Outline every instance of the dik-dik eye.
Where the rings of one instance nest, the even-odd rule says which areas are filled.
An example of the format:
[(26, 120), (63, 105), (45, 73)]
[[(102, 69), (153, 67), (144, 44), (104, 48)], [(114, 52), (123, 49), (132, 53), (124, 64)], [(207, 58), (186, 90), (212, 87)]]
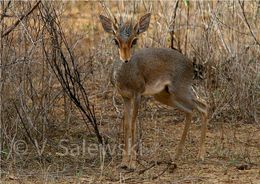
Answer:
[(117, 39), (114, 38), (113, 40), (115, 45), (118, 47), (119, 47), (119, 43)]
[(131, 46), (131, 47), (135, 46), (137, 44), (137, 40), (139, 39), (136, 38), (132, 41)]

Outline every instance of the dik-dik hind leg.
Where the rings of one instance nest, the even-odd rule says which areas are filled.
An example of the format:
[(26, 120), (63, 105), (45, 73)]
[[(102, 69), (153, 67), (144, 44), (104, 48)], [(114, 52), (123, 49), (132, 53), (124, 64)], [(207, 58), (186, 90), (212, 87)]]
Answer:
[(208, 116), (207, 107), (206, 103), (204, 102), (195, 95), (190, 92), (186, 93), (182, 93), (182, 95), (178, 95), (176, 98), (176, 105), (181, 109), (187, 113), (186, 118), (185, 126), (183, 134), (178, 149), (176, 159), (181, 154), (183, 145), (184, 145), (185, 138), (187, 133), (186, 131), (187, 131), (191, 122), (191, 116), (193, 109), (197, 109), (200, 113), (202, 118), (201, 135), (199, 146), (199, 150), (198, 157), (199, 159), (204, 160), (205, 154), (206, 153), (205, 146), (205, 142), (207, 127)]
[(193, 105), (192, 101), (188, 98), (180, 98), (180, 96), (176, 99), (175, 103), (176, 105), (180, 110), (184, 111), (186, 115), (185, 120), (185, 124), (184, 129), (182, 134), (181, 139), (178, 145), (177, 149), (177, 153), (175, 159), (178, 160), (182, 154), (185, 143), (185, 142), (189, 128), (191, 124), (192, 115), (193, 109)]
[(208, 117), (208, 112), (206, 103), (202, 101), (202, 100), (197, 97), (198, 98), (194, 98), (193, 100), (196, 106), (194, 107), (200, 112), (202, 119), (201, 134), (199, 151), (198, 155), (198, 159), (204, 160), (205, 154), (206, 154), (205, 143), (207, 129)]
[(167, 90), (163, 90), (163, 91), (155, 95), (154, 96), (156, 100), (160, 102), (169, 106), (175, 107), (176, 106), (181, 110), (185, 112), (186, 114), (185, 122), (185, 126), (183, 131), (182, 136), (177, 148), (177, 153), (175, 158), (176, 160), (181, 156), (185, 142), (186, 138), (191, 122), (192, 113), (193, 109), (194, 106), (192, 101), (191, 98), (187, 98), (190, 96), (186, 95), (180, 96), (181, 95), (176, 96), (175, 94), (170, 94)]
[(189, 128), (190, 127), (192, 114), (190, 113), (186, 113), (185, 124), (184, 129), (182, 134), (181, 139), (179, 143), (177, 148), (177, 152), (175, 158), (177, 160), (179, 159), (183, 151), (183, 150), (185, 143), (185, 142)]

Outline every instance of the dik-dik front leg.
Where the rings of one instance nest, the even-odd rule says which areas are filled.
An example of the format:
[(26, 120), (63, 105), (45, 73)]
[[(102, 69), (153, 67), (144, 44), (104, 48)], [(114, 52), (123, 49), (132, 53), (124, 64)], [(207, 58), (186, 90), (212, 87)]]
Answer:
[(131, 134), (130, 131), (131, 113), (131, 99), (123, 97), (124, 105), (124, 111), (123, 128), (123, 134), (124, 138), (123, 142), (124, 146), (123, 147), (122, 160), (121, 167), (127, 167), (128, 165), (130, 152), (129, 151), (129, 138)]
[(123, 157), (121, 166), (123, 167), (127, 167), (133, 170), (136, 166), (136, 118), (138, 114), (138, 111), (141, 99), (141, 95), (134, 95), (133, 98), (123, 98), (124, 100), (124, 119), (123, 123), (124, 131), (124, 146)]
[(141, 100), (141, 95), (139, 94), (135, 94), (133, 99), (132, 100), (132, 108), (131, 125), (131, 154), (129, 166), (131, 169), (135, 169), (136, 168), (137, 150), (136, 133), (136, 120), (138, 113), (139, 108)]

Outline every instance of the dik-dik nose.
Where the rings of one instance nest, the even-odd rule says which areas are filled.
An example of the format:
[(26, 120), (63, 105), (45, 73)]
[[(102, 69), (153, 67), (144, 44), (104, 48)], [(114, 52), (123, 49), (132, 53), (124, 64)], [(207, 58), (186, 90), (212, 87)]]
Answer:
[(131, 57), (130, 51), (126, 50), (121, 50), (120, 53), (120, 59), (124, 62), (126, 63), (130, 61)]

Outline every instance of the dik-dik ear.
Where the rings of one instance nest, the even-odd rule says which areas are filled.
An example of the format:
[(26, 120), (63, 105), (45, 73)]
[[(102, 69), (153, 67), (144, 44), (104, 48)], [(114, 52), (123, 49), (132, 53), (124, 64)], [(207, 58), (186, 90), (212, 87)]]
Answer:
[(140, 34), (144, 32), (148, 29), (150, 21), (151, 15), (151, 13), (148, 13), (146, 14), (140, 18), (139, 22), (136, 24), (134, 28), (137, 34)]
[(99, 16), (99, 17), (102, 24), (104, 30), (109, 33), (115, 34), (117, 29), (116, 25), (114, 24), (112, 20), (102, 15)]

